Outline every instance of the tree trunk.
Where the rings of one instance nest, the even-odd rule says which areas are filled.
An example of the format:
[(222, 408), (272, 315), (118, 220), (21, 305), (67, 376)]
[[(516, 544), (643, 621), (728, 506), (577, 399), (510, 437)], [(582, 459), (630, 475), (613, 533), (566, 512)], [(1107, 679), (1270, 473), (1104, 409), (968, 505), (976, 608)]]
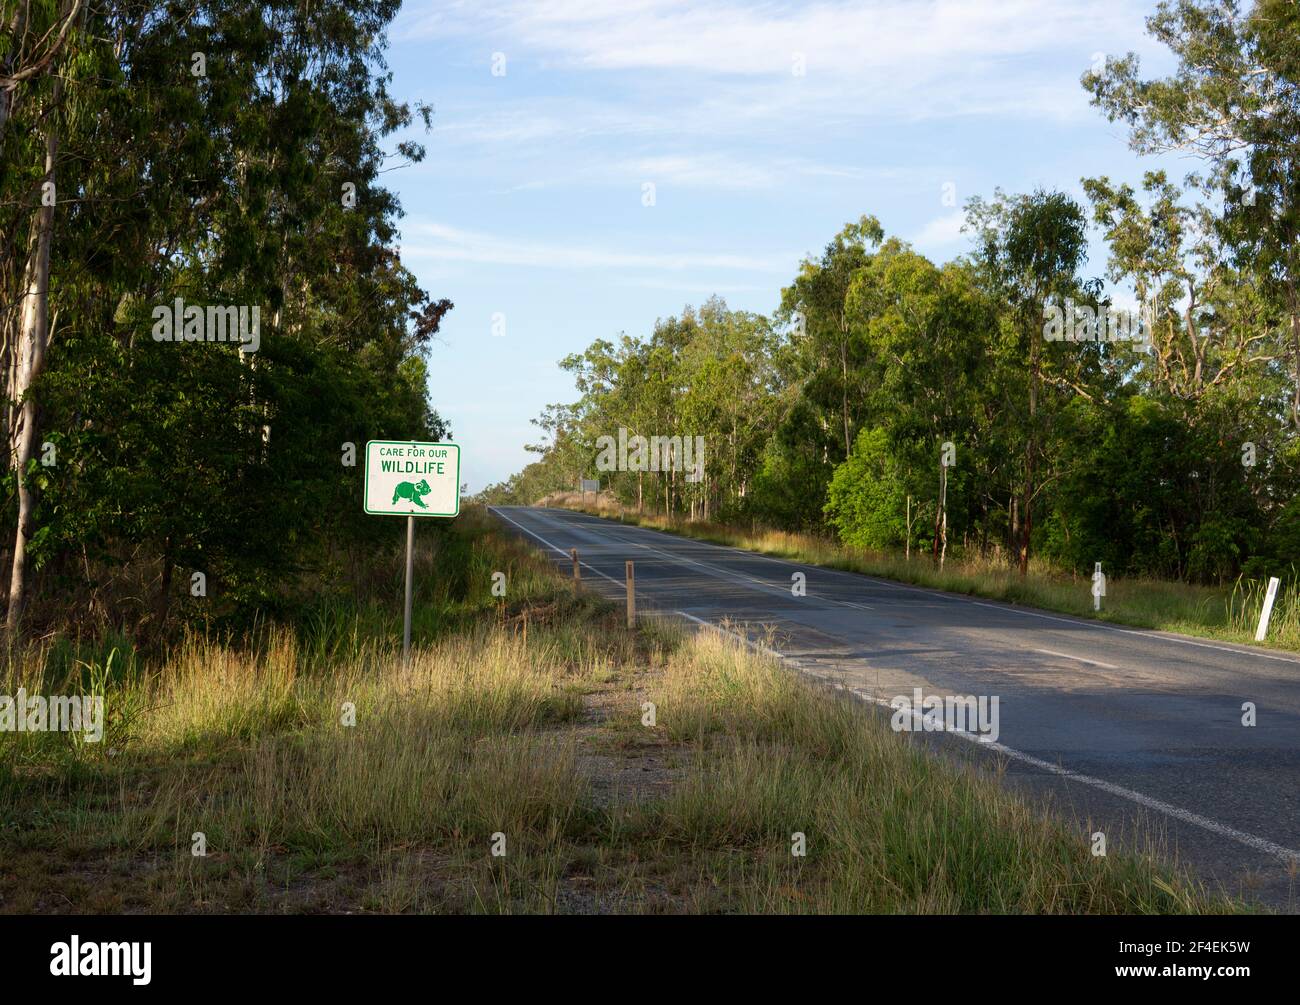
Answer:
[[(942, 501), (937, 501), (932, 538), (932, 560), (938, 562), (939, 550), (940, 525), (942, 510)], [(940, 476), (942, 482), (942, 466)], [(942, 493), (942, 485), (939, 492)]]
[[(11, 445), (18, 481), (18, 520), (12, 564), (6, 627), (11, 639), (16, 635), (27, 597), (27, 544), (33, 532), (32, 517), (36, 500), (34, 487), (29, 484), (27, 469), (35, 454), (37, 443), (37, 403), (31, 389), (43, 370), (49, 335), (49, 309), (48, 296), (54, 208), (43, 199), (35, 220), (35, 249), (28, 262), (24, 284), (24, 298), (21, 314), (20, 342), (17, 347), (15, 401), (20, 402), (15, 434)], [(60, 103), (63, 79), (55, 77), (50, 114), (47, 119), (44, 181), (53, 182), (58, 145), (52, 110)]]
[(1019, 544), (1019, 498), (1013, 490), (1010, 501), (1010, 533), (1007, 541), (1008, 555), (1012, 556), (1017, 552)]
[(1031, 440), (1031, 450), (1026, 462), (1026, 477), (1022, 508), (1022, 512), (1018, 553), (1018, 566), (1019, 572), (1022, 577), (1027, 575), (1032, 527), (1032, 497), (1034, 490), (1035, 467)]
[(1020, 535), (1018, 543), (1018, 569), (1022, 577), (1027, 576), (1032, 525), (1032, 502), (1034, 493), (1035, 469), (1037, 450), (1037, 406), (1040, 362), (1039, 343), (1032, 325), (1029, 332), (1030, 355), (1029, 394), (1029, 425), (1026, 455), (1025, 479), (1023, 492)]
[(1291, 407), (1293, 427), (1300, 432), (1300, 297), (1293, 283), (1288, 290), (1291, 327), (1292, 393)]
[[(0, 76), (7, 78), (11, 76), (17, 67), (17, 48), (23, 33), (26, 4), (15, 4), (8, 22), (4, 27), (10, 38), (12, 48), (0, 61)], [(2, 151), (7, 123), (11, 115), (16, 93), (16, 84), (7, 86), (0, 86), (0, 151)]]
[(910, 563), (910, 543), (912, 526), (911, 505), (912, 496), (908, 495), (907, 500), (906, 532), (905, 545), (905, 560)]
[(947, 478), (946, 467), (941, 460), (940, 471), (940, 482), (939, 499), (936, 511), (936, 515), (933, 557), (937, 560), (939, 568), (943, 568), (946, 555), (946, 487)]
[(847, 333), (842, 331), (841, 351), (842, 371), (842, 399), (843, 429), (845, 445), (845, 459), (847, 460), (851, 453), (851, 441), (848, 400), (847, 343)]
[(164, 546), (163, 567), (158, 595), (155, 608), (156, 634), (160, 639), (163, 635), (168, 614), (170, 595), (173, 578), (174, 564), (172, 556), (172, 541), (170, 535), (165, 542)]

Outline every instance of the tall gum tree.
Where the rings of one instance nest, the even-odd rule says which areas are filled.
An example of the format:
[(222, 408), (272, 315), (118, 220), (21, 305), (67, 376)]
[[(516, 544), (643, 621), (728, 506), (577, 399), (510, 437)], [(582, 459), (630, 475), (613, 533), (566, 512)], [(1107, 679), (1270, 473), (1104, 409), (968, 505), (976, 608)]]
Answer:
[[(43, 151), (39, 204), (32, 218), (29, 248), (22, 288), (17, 343), (13, 345), (9, 397), (11, 405), (10, 454), (17, 478), (18, 511), (5, 626), (10, 636), (17, 632), (26, 601), (28, 545), (32, 537), (36, 493), (30, 470), (36, 453), (39, 412), (34, 387), (44, 368), (50, 333), (50, 274), (57, 194), (56, 166), (59, 154), (59, 126), (65, 78), (54, 71), (47, 100), (41, 104), (39, 117)], [(64, 0), (57, 22), (49, 31), (57, 33), (42, 57), (0, 83), (5, 92), (0, 130), (7, 124), (13, 104), (14, 84), (37, 75), (52, 64), (57, 65), (69, 33), (82, 10), (80, 0)]]
[(1013, 504), (1012, 543), (1021, 576), (1028, 572), (1035, 502), (1043, 486), (1038, 477), (1050, 415), (1042, 409), (1045, 385), (1058, 383), (1048, 379), (1054, 364), (1062, 361), (1046, 357), (1043, 324), (1045, 309), (1052, 301), (1062, 301), (1076, 291), (1076, 273), (1086, 259), (1086, 222), (1082, 209), (1064, 193), (1039, 191), (1029, 195), (1007, 196), (999, 191), (991, 203), (975, 198), (968, 206), (968, 225), (979, 237), (978, 263), (991, 290), (1005, 301), (1004, 323), (1010, 334), (1003, 350), (1009, 352), (1010, 371), (1024, 367), (1024, 431), (1020, 482)]
[(1300, 4), (1292, 0), (1259, 0), (1247, 10), (1236, 0), (1164, 0), (1146, 23), (1149, 33), (1168, 47), (1178, 59), (1177, 70), (1168, 78), (1142, 79), (1139, 59), (1133, 52), (1083, 76), (1082, 84), (1109, 119), (1129, 125), (1131, 147), (1139, 153), (1185, 153), (1202, 158), (1210, 167), (1205, 177), (1191, 176), (1188, 181), (1222, 198), (1224, 210), (1218, 224), (1223, 238), (1272, 299), (1283, 322), (1277, 340), (1287, 356), (1291, 381), (1288, 408), (1292, 428), (1300, 432)]

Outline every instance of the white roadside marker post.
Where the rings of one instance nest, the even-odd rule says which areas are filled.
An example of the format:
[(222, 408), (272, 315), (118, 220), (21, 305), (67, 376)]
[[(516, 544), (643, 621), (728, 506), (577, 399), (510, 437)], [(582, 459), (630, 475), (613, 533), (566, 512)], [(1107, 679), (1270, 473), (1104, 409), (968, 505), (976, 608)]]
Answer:
[(1278, 577), (1271, 577), (1268, 586), (1255, 637), (1255, 642), (1264, 642), (1280, 581)]
[(1093, 577), (1092, 593), (1094, 611), (1101, 611), (1101, 597), (1105, 595), (1105, 579), (1102, 569), (1102, 562), (1096, 562)]

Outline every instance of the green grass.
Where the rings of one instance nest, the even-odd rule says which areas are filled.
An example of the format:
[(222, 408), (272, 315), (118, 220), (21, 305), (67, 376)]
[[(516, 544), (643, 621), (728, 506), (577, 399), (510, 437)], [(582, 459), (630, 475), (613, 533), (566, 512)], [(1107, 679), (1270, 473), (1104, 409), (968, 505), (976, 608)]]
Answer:
[[(76, 743), (62, 734), (0, 734), (0, 909), (7, 912), (1010, 912), (1170, 913), (1243, 910), (1243, 905), (1206, 892), (1143, 844), (1099, 858), (1091, 856), (1084, 828), (1043, 814), (1002, 787), (995, 773), (933, 756), (871, 708), (839, 697), (725, 640), (656, 624), (628, 632), (617, 609), (573, 592), (542, 558), (470, 510), (430, 566), (456, 556), (470, 571), (440, 594), (428, 585), (420, 595), (436, 607), (409, 665), (403, 665), (386, 619), (363, 609), (329, 608), (309, 624), (271, 629), (242, 645), (191, 636), (164, 658), (146, 663), (122, 639), (107, 647), (50, 643), (8, 663), (0, 694), (23, 684), (57, 694), (93, 681), (105, 696), (109, 730), (101, 744)], [(491, 572), (510, 570), (506, 598), (491, 595)], [(655, 725), (642, 725), (644, 702), (656, 704)], [(805, 835), (807, 855), (791, 854), (795, 832)], [(208, 854), (191, 854), (200, 833)]]
[[(959, 559), (950, 557), (940, 570), (928, 555), (864, 551), (819, 536), (754, 527), (749, 529), (710, 522), (669, 519), (657, 514), (641, 513), (605, 502), (597, 506), (584, 503), (577, 493), (555, 493), (543, 503), (682, 536), (783, 558), (795, 562), (875, 576), (885, 579), (1126, 625), (1253, 645), (1267, 582), (1244, 579), (1220, 588), (1152, 578), (1108, 578), (1102, 612), (1094, 612), (1090, 578), (1060, 573), (1033, 563), (1026, 577), (1002, 563), (978, 557)], [(1300, 651), (1300, 590), (1284, 582), (1276, 600), (1265, 645), (1281, 650)]]

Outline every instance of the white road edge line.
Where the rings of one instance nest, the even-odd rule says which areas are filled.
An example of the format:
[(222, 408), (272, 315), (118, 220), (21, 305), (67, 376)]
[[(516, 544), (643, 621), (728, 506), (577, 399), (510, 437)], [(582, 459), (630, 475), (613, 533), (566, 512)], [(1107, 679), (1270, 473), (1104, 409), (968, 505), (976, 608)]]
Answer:
[[(489, 512), (495, 512), (497, 516), (505, 520), (536, 539), (566, 558), (570, 558), (570, 554), (526, 527), (520, 524), (493, 507), (487, 507)], [(580, 561), (580, 566), (613, 583), (621, 588), (625, 588), (626, 584), (621, 582), (594, 568), (588, 564)]]
[[(1285, 861), (1300, 863), (1300, 852), (1274, 843), (1264, 838), (1240, 831), (1200, 815), (1130, 789), (1097, 778), (1072, 771), (998, 743), (986, 741), (976, 735), (957, 730), (948, 730), (982, 748), (994, 750), (1008, 757), (1071, 781), (1078, 782), (1125, 799)], [(745, 637), (682, 611), (675, 611), (682, 617), (728, 636), (761, 653), (789, 663), (803, 672), (808, 672), (798, 659), (753, 642)], [(833, 687), (848, 691), (858, 697), (882, 706), (892, 708), (888, 700), (828, 680)], [(919, 721), (921, 713), (913, 709), (913, 718)]]
[(1031, 650), (1035, 652), (1072, 660), (1099, 667), (1112, 670), (1119, 669), (1117, 666), (1100, 661), (1094, 660), (1046, 649), (1038, 649), (1036, 648)]

